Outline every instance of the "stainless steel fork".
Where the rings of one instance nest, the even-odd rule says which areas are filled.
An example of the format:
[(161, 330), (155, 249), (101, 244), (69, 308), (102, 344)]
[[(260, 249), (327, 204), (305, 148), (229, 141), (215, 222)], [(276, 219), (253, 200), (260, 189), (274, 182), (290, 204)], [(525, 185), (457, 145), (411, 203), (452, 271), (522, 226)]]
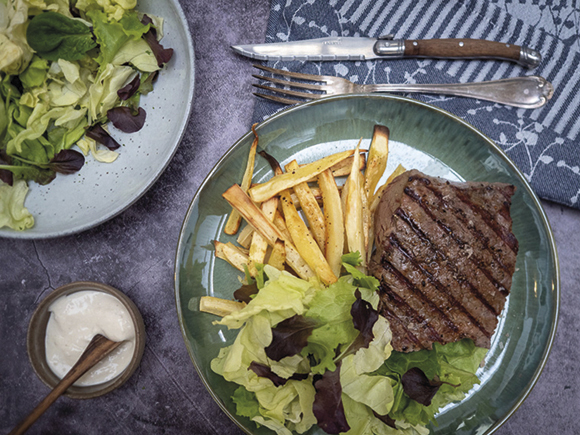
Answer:
[[(540, 76), (528, 76), (489, 81), (466, 83), (444, 84), (369, 84), (359, 85), (339, 77), (298, 73), (281, 70), (254, 64), (255, 68), (288, 78), (284, 79), (253, 74), (253, 77), (283, 86), (284, 88), (259, 84), (254, 84), (255, 87), (278, 94), (300, 98), (296, 99), (263, 93), (253, 93), (257, 96), (285, 104), (293, 104), (312, 99), (319, 99), (325, 96), (353, 93), (378, 93), (382, 92), (401, 93), (416, 93), (449, 95), (480, 99), (528, 109), (538, 108), (544, 105), (552, 97), (554, 90), (552, 84)], [(305, 92), (289, 89), (289, 87), (319, 92)], [(299, 82), (292, 79), (321, 83), (319, 84)]]

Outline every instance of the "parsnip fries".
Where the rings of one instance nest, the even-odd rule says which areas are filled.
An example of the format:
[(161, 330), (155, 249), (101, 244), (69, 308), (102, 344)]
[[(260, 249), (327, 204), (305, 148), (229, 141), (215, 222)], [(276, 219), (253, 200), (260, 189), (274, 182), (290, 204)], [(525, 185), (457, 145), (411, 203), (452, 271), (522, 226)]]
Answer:
[(353, 168), (347, 180), (344, 204), (344, 222), (347, 245), (349, 252), (359, 252), (362, 260), (361, 268), (363, 272), (366, 271), (366, 254), (364, 233), (363, 210), (363, 197), (364, 193), (363, 186), (362, 175), (358, 169), (359, 165), (359, 155), (358, 151), (359, 147), (358, 145), (353, 160)]
[[(307, 279), (316, 276), (325, 286), (335, 282), (341, 274), (343, 253), (359, 251), (362, 262), (358, 269), (365, 272), (373, 250), (374, 236), (374, 212), (387, 185), (405, 169), (400, 164), (384, 185), (377, 188), (387, 166), (389, 146), (389, 128), (377, 124), (374, 129), (369, 151), (360, 150), (361, 140), (356, 148), (327, 156), (314, 162), (303, 164), (293, 161), (287, 164), (284, 172), (274, 157), (262, 151), (258, 153), (269, 162), (275, 175), (265, 183), (251, 184), (258, 137), (254, 129), (255, 139), (248, 156), (248, 161), (241, 186), (235, 184), (222, 194), (233, 209), (226, 225), (225, 234), (232, 235), (237, 234), (242, 218), (248, 223), (237, 236), (238, 247), (232, 243), (214, 242), (216, 257), (223, 259), (239, 270), (254, 276), (258, 273), (257, 264), (268, 264), (280, 270), (290, 267), (300, 278)], [(241, 308), (244, 304), (207, 297), (203, 298), (203, 311), (214, 313), (228, 313)]]
[(325, 257), (331, 269), (336, 276), (340, 276), (341, 266), (342, 268), (341, 259), (344, 249), (344, 222), (340, 194), (334, 178), (330, 170), (326, 170), (318, 176), (319, 185), (322, 192), (324, 210), (325, 228)]
[(302, 258), (292, 243), (286, 237), (268, 218), (254, 203), (238, 185), (233, 185), (222, 195), (240, 214), (258, 233), (264, 237), (269, 245), (274, 246), (277, 240), (282, 239), (285, 243), (286, 262), (301, 278), (306, 279), (315, 276), (314, 272)]

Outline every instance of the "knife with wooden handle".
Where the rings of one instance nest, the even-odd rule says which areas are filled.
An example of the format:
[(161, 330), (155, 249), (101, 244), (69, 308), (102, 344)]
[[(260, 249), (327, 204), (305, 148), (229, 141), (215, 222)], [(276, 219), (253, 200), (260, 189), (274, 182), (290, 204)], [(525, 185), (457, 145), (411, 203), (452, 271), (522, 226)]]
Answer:
[(392, 34), (378, 38), (356, 37), (333, 37), (287, 42), (231, 46), (233, 50), (245, 56), (259, 60), (290, 61), (294, 60), (303, 61), (334, 61), (409, 58), (460, 59), (484, 59), (512, 61), (527, 68), (534, 68), (539, 65), (541, 58), (540, 53), (528, 47), (494, 41), (467, 38), (412, 40), (393, 39)]

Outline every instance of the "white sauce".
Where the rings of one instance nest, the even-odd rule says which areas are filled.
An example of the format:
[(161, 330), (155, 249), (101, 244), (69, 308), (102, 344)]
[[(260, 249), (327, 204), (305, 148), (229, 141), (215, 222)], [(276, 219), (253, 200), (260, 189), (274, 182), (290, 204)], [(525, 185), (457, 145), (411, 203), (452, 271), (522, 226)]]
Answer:
[(93, 367), (73, 384), (77, 386), (85, 386), (99, 384), (113, 379), (122, 373), (129, 364), (135, 349), (135, 328), (127, 308), (115, 297), (106, 293), (97, 291), (80, 291), (59, 298), (50, 305), (49, 310), (51, 314), (47, 326), (45, 343), (46, 349), (46, 357), (49, 367), (61, 380), (77, 361), (93, 337), (97, 334), (101, 334), (113, 341), (126, 341)]

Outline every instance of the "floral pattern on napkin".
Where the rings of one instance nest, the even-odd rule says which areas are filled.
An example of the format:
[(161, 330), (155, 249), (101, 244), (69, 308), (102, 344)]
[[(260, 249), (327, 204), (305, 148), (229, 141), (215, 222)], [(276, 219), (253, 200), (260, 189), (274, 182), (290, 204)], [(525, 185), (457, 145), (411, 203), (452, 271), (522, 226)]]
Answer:
[[(383, 60), (360, 62), (267, 62), (268, 66), (306, 73), (336, 75), (358, 83), (445, 83), (490, 80), (527, 75), (540, 75), (552, 82), (555, 88), (554, 96), (543, 108), (531, 110), (519, 109), (483, 101), (444, 96), (411, 95), (416, 99), (432, 104), (461, 117), (495, 141), (519, 167), (540, 197), (580, 209), (580, 72), (580, 10), (578, 5), (555, 5), (546, 0), (521, 0), (517, 3), (506, 0), (479, 0), (418, 2), (407, 0), (272, 0), (265, 42), (279, 42), (331, 36), (378, 36), (391, 33), (398, 39), (456, 38), (460, 37), (494, 40), (528, 46), (541, 52), (543, 60), (539, 67), (529, 70), (510, 62), (488, 61), (448, 61), (419, 59)], [(282, 108), (279, 104), (258, 100), (254, 114), (254, 121), (261, 121)]]

